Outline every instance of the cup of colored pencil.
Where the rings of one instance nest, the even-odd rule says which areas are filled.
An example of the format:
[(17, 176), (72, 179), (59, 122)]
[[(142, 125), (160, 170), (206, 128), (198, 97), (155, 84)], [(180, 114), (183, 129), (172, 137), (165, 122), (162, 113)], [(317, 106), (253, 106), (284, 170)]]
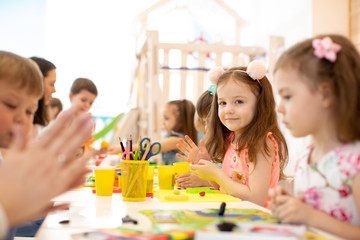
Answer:
[(147, 180), (149, 161), (127, 160), (121, 160), (121, 166), (122, 172), (121, 176), (122, 192), (122, 196), (124, 201), (145, 201), (146, 196)]

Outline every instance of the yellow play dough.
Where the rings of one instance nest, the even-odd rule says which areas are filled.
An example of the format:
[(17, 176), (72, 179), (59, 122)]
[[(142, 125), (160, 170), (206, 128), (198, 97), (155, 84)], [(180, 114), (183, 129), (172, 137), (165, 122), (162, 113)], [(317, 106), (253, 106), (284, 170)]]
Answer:
[(101, 148), (105, 148), (110, 146), (110, 143), (106, 141), (102, 141), (101, 144)]
[(166, 197), (165, 195), (165, 200), (170, 201), (184, 201), (189, 200), (189, 197), (185, 195), (167, 195)]

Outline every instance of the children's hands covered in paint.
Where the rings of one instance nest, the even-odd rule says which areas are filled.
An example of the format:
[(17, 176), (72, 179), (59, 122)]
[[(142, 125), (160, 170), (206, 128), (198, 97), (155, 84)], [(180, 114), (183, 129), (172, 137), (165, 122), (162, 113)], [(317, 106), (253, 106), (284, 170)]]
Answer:
[(190, 167), (192, 172), (202, 179), (209, 181), (213, 181), (216, 182), (216, 178), (218, 175), (218, 173), (222, 173), (222, 170), (215, 164), (207, 160), (205, 160), (201, 159), (198, 163), (199, 164), (191, 164)]
[(207, 181), (200, 178), (196, 175), (193, 173), (184, 173), (176, 178), (176, 180), (179, 186), (183, 188), (196, 187), (212, 186)]
[(74, 111), (70, 109), (59, 116), (45, 131), (36, 141), (29, 141), (19, 127), (13, 130), (13, 139), (2, 164), (0, 167), (0, 201), (6, 213), (10, 226), (14, 226), (47, 214), (47, 213), (64, 207), (64, 205), (53, 206), (49, 201), (56, 196), (82, 184), (85, 179), (85, 175), (90, 171), (86, 168), (87, 158), (83, 157), (75, 160), (74, 155), (76, 151), (91, 135), (91, 130), (93, 125), (90, 114), (83, 114), (75, 115)]
[(300, 223), (307, 224), (309, 218), (314, 210), (313, 208), (305, 203), (304, 202), (302, 197), (295, 197), (289, 194), (281, 187), (277, 187), (276, 189), (270, 189), (269, 194), (272, 199), (270, 205), (273, 215), (277, 217), (282, 223)]
[(178, 149), (186, 155), (187, 156), (184, 156), (180, 154), (176, 154), (176, 156), (184, 161), (191, 163), (198, 163), (200, 159), (203, 159), (210, 160), (210, 158), (208, 152), (206, 148), (203, 140), (200, 141), (200, 150), (198, 147), (191, 139), (190, 137), (186, 135), (185, 137), (186, 141), (182, 139), (180, 139), (178, 144), (176, 145)]

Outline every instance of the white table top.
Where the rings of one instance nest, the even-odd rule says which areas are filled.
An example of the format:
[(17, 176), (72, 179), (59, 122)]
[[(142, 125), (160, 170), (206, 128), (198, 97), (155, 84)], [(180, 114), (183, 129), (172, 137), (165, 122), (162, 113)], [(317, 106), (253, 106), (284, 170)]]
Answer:
[[(72, 239), (71, 234), (89, 231), (100, 228), (115, 228), (121, 226), (125, 226), (144, 231), (152, 231), (152, 226), (151, 221), (144, 215), (138, 212), (139, 210), (150, 209), (185, 209), (198, 210), (210, 208), (219, 208), (221, 203), (183, 203), (179, 202), (173, 203), (161, 203), (156, 197), (152, 198), (147, 198), (142, 202), (124, 202), (120, 194), (115, 194), (111, 197), (101, 197), (94, 194), (90, 191), (70, 191), (54, 199), (55, 202), (70, 202), (72, 207), (67, 211), (60, 211), (49, 214), (36, 235), (36, 239), (68, 240)], [(247, 208), (258, 209), (269, 212), (269, 210), (247, 201), (241, 201), (239, 202), (228, 202), (226, 206), (230, 208)], [(139, 221), (137, 225), (130, 223), (122, 224), (122, 218), (127, 215)], [(63, 220), (70, 220), (69, 224), (59, 224)]]

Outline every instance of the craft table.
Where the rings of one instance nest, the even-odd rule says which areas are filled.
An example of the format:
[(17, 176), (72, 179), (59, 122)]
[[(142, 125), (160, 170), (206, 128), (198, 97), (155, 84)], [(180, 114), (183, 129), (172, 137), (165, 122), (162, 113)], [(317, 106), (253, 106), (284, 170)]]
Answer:
[[(156, 197), (152, 198), (146, 198), (146, 201), (140, 202), (124, 202), (120, 193), (115, 194), (111, 197), (99, 197), (92, 193), (90, 189), (85, 190), (70, 191), (54, 199), (55, 202), (70, 202), (71, 204), (69, 211), (60, 211), (48, 214), (45, 220), (37, 234), (35, 239), (68, 240), (72, 239), (71, 235), (75, 233), (79, 233), (101, 228), (114, 228), (122, 225), (127, 227), (144, 231), (152, 231), (152, 226), (151, 221), (144, 215), (138, 212), (141, 210), (150, 209), (182, 209), (199, 210), (211, 208), (220, 208), (220, 202), (204, 203), (184, 203), (180, 202), (168, 203), (162, 203)], [(269, 212), (269, 210), (247, 201), (242, 201), (238, 202), (228, 202), (226, 206), (228, 208), (258, 209)], [(122, 218), (128, 215), (138, 221), (137, 225), (130, 223), (122, 224)], [(70, 223), (61, 224), (60, 222), (68, 219)]]

